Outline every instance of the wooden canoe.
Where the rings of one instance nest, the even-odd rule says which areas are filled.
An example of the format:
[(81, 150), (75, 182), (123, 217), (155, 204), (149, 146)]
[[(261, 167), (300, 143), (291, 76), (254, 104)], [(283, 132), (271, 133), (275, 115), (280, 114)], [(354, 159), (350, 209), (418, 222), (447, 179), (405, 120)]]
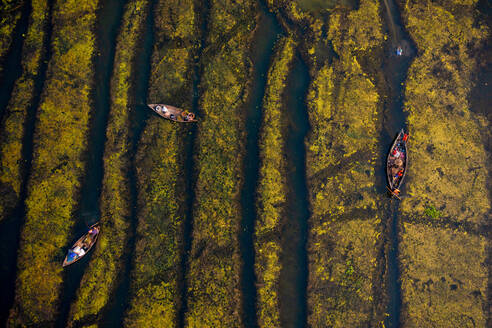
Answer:
[[(89, 228), (88, 232), (78, 239), (76, 243), (69, 249), (65, 258), (63, 262), (63, 268), (76, 262), (82, 258), (89, 253), (89, 252), (95, 244), (97, 240), (100, 233), (100, 226), (98, 222)], [(85, 252), (82, 256), (73, 251), (77, 247), (82, 248)], [(94, 233), (90, 234), (93, 229)]]
[[(405, 134), (403, 129), (401, 129), (394, 141), (391, 147), (387, 157), (387, 164), (386, 169), (388, 185), (389, 185), (389, 189), (394, 195), (396, 190), (399, 189), (403, 181), (407, 171), (408, 159), (407, 143), (404, 139)], [(399, 195), (397, 191), (395, 195)]]
[(173, 106), (162, 104), (147, 104), (151, 109), (161, 116), (165, 118), (176, 122), (187, 123), (195, 122), (197, 121), (194, 113), (186, 111), (182, 109)]

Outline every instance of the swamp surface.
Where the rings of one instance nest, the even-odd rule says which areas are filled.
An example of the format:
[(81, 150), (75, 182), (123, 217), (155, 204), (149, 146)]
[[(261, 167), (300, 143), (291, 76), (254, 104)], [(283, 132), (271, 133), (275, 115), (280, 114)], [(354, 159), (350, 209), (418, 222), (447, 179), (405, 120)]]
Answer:
[[(98, 0), (7, 0), (0, 3), (0, 273), (0, 327), (447, 327), (492, 327), (491, 182), (492, 0), (254, 0)], [(399, 129), (409, 132), (409, 165), (399, 201), (386, 195), (386, 154)], [(69, 247), (93, 224), (100, 221), (103, 233), (91, 253), (67, 269), (60, 266)], [(199, 122), (181, 125), (164, 119), (152, 112), (146, 103), (166, 103), (195, 112)]]

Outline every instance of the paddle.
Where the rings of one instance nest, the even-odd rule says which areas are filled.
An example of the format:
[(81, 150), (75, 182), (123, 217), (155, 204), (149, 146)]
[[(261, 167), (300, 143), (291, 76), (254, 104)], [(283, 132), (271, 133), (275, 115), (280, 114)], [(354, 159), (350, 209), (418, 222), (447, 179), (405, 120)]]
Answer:
[(389, 190), (391, 194), (395, 196), (397, 199), (401, 201), (401, 198), (395, 193), (387, 186), (386, 186), (388, 190)]

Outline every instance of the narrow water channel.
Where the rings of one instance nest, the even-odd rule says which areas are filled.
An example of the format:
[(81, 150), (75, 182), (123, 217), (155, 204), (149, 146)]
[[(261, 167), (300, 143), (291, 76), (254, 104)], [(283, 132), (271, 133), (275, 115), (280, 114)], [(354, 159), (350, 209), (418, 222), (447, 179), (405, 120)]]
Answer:
[(141, 44), (138, 48), (138, 52), (134, 64), (134, 72), (135, 77), (132, 83), (130, 99), (129, 103), (131, 107), (131, 124), (130, 159), (131, 167), (129, 170), (129, 181), (132, 205), (130, 227), (130, 235), (125, 249), (127, 250), (123, 256), (125, 262), (123, 268), (118, 277), (117, 286), (111, 300), (102, 311), (100, 324), (104, 327), (122, 327), (126, 311), (128, 308), (130, 300), (130, 290), (131, 274), (134, 264), (133, 259), (135, 251), (136, 237), (136, 230), (138, 222), (137, 213), (138, 213), (137, 206), (138, 192), (137, 188), (136, 157), (139, 142), (149, 116), (149, 111), (147, 105), (148, 88), (151, 70), (151, 61), (154, 39), (154, 13), (155, 1), (151, 1), (145, 13), (147, 16), (141, 39)]
[(282, 30), (274, 14), (270, 13), (263, 4), (259, 3), (259, 14), (251, 51), (253, 70), (251, 78), (252, 85), (245, 108), (244, 115), (246, 135), (243, 165), (244, 179), (241, 192), (241, 198), (242, 218), (239, 239), (242, 262), (241, 278), (242, 302), (242, 320), (245, 327), (257, 327), (256, 304), (257, 295), (255, 286), (256, 280), (254, 269), (255, 252), (253, 239), (256, 216), (256, 191), (260, 164), (258, 139), (262, 118), (262, 108), (266, 85), (268, 72), (274, 51), (274, 45)]
[(27, 190), (33, 154), (33, 141), (37, 109), (41, 99), (41, 95), (46, 77), (46, 72), (51, 56), (51, 50), (50, 46), (51, 42), (52, 28), (51, 20), (53, 7), (53, 1), (49, 0), (48, 5), (47, 25), (45, 28), (45, 35), (43, 41), (43, 51), (41, 56), (39, 70), (34, 82), (31, 105), (27, 110), (27, 115), (24, 127), (25, 134), (22, 141), (22, 183), (18, 203), (12, 214), (0, 223), (0, 289), (2, 292), (2, 297), (0, 297), (0, 327), (4, 326), (8, 317), (10, 309), (14, 301), (16, 276), (17, 270), (17, 253), (19, 246), (21, 229), (24, 222), (25, 212), (25, 202), (27, 195)]
[[(82, 183), (80, 194), (79, 207), (76, 213), (76, 223), (74, 229), (74, 241), (87, 231), (88, 227), (100, 220), (100, 211), (99, 207), (104, 171), (103, 159), (106, 136), (106, 130), (110, 108), (110, 82), (113, 66), (116, 43), (116, 39), (121, 21), (125, 2), (118, 0), (107, 0), (102, 2), (102, 6), (97, 10), (96, 39), (96, 53), (93, 60), (94, 64), (94, 82), (91, 96), (93, 100), (93, 112), (91, 113), (89, 134), (88, 151), (86, 157), (85, 177)], [(89, 260), (92, 254), (89, 254), (80, 261), (65, 269), (59, 315), (56, 326), (65, 328), (71, 304), (74, 299)]]
[[(178, 284), (179, 288), (180, 300), (177, 318), (177, 328), (184, 328), (185, 324), (185, 315), (188, 309), (187, 293), (188, 287), (187, 279), (189, 254), (190, 254), (192, 245), (193, 223), (193, 205), (195, 201), (195, 190), (197, 178), (197, 172), (195, 168), (195, 160), (194, 156), (196, 152), (197, 142), (197, 132), (198, 128), (196, 124), (182, 126), (184, 133), (187, 133), (184, 139), (185, 148), (184, 161), (184, 168), (185, 190), (186, 197), (185, 204), (185, 216), (183, 224), (183, 247), (181, 256), (179, 280)], [(202, 55), (207, 43), (208, 31), (208, 24), (211, 6), (210, 0), (195, 0), (195, 14), (200, 31), (199, 42), (197, 48), (193, 65), (192, 98), (192, 106), (191, 110), (200, 118), (199, 100), (201, 95), (200, 90), (201, 78), (204, 65), (202, 62)]]
[[(382, 131), (380, 136), (382, 152), (380, 158), (381, 167), (378, 175), (379, 181), (378, 190), (384, 194), (386, 186), (386, 155), (398, 131), (403, 128), (406, 132), (406, 115), (403, 110), (404, 106), (404, 83), (411, 63), (417, 52), (413, 42), (408, 34), (404, 29), (397, 4), (392, 0), (383, 0), (384, 11), (384, 19), (390, 36), (386, 44), (383, 62), (383, 72), (387, 93), (383, 111)], [(399, 259), (399, 202), (393, 198), (385, 208), (387, 213), (385, 228), (386, 258), (387, 271), (386, 276), (386, 290), (388, 298), (388, 306), (386, 312), (390, 315), (386, 318), (385, 326), (389, 328), (400, 327), (400, 317), (402, 304)], [(403, 186), (403, 197), (405, 195)]]
[(279, 281), (280, 319), (281, 327), (306, 327), (307, 313), (306, 293), (308, 274), (308, 263), (306, 246), (307, 242), (309, 210), (306, 177), (306, 161), (305, 138), (309, 130), (309, 126), (307, 106), (305, 101), (310, 81), (308, 66), (297, 53), (287, 80), (286, 88), (284, 92), (284, 106), (287, 125), (285, 148), (287, 175), (287, 184), (288, 188), (286, 217), (282, 229), (282, 252), (280, 260), (282, 266)]

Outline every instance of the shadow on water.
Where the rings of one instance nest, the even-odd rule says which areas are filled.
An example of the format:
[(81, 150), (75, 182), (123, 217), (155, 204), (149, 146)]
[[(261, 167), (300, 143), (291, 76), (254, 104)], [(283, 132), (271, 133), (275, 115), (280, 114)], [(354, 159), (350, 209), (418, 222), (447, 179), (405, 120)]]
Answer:
[[(92, 95), (93, 99), (93, 111), (91, 115), (88, 148), (86, 160), (85, 176), (81, 186), (79, 208), (76, 214), (79, 218), (74, 227), (74, 242), (87, 231), (88, 227), (99, 221), (100, 217), (99, 203), (104, 171), (103, 160), (106, 137), (106, 130), (110, 106), (110, 82), (113, 66), (115, 51), (116, 39), (123, 13), (125, 1), (113, 0), (103, 1), (97, 12), (96, 39), (96, 53), (93, 61), (95, 70)], [(71, 304), (74, 299), (81, 280), (90, 259), (91, 253), (86, 258), (65, 269), (59, 316), (56, 323), (56, 327), (65, 327)]]
[[(407, 73), (413, 59), (417, 54), (417, 50), (409, 35), (404, 29), (397, 4), (392, 0), (383, 0), (384, 6), (384, 17), (390, 37), (386, 43), (385, 52), (382, 61), (382, 70), (385, 81), (383, 83), (386, 96), (383, 101), (382, 131), (380, 137), (380, 145), (381, 149), (380, 160), (381, 165), (377, 175), (378, 180), (377, 187), (379, 193), (386, 193), (386, 156), (397, 133), (402, 127), (406, 132), (406, 115), (404, 111), (404, 83), (407, 77)], [(390, 315), (385, 319), (385, 326), (395, 328), (400, 326), (400, 315), (402, 306), (399, 261), (399, 250), (398, 246), (399, 224), (398, 216), (399, 212), (399, 204), (393, 199), (386, 207), (387, 219), (385, 226), (386, 262), (387, 267), (386, 278), (386, 287), (388, 303), (386, 312)]]
[(268, 72), (272, 57), (275, 43), (282, 30), (274, 14), (270, 13), (263, 4), (259, 3), (259, 15), (251, 51), (253, 70), (252, 68), (251, 87), (244, 113), (246, 135), (245, 146), (245, 153), (243, 161), (243, 167), (244, 177), (240, 199), (242, 211), (242, 218), (239, 236), (240, 251), (243, 260), (241, 273), (242, 307), (242, 320), (245, 327), (258, 327), (256, 312), (256, 300), (257, 296), (255, 284), (256, 280), (254, 269), (255, 252), (253, 239), (256, 216), (256, 192), (259, 170), (259, 156), (258, 137), (262, 119), (262, 108), (266, 85)]
[(308, 202), (308, 194), (306, 180), (306, 161), (305, 138), (310, 128), (308, 118), (307, 106), (305, 102), (310, 80), (308, 67), (297, 53), (287, 80), (284, 99), (285, 116), (287, 121), (285, 148), (288, 187), (286, 216), (282, 229), (282, 252), (280, 260), (282, 266), (279, 281), (280, 319), (281, 327), (305, 327), (307, 319), (306, 293), (308, 274), (308, 266), (306, 245), (307, 241), (309, 211)]
[[(48, 1), (49, 11), (46, 19), (45, 36), (43, 40), (43, 50), (40, 61), (39, 71), (34, 83), (31, 106), (27, 110), (27, 115), (24, 127), (25, 134), (22, 141), (22, 184), (18, 202), (11, 215), (7, 217), (0, 224), (0, 289), (2, 292), (2, 297), (0, 297), (0, 326), (4, 326), (8, 317), (9, 311), (13, 303), (15, 290), (15, 284), (17, 269), (17, 253), (19, 246), (21, 229), (24, 222), (25, 212), (25, 202), (27, 195), (27, 188), (31, 167), (33, 152), (33, 142), (36, 119), (36, 113), (41, 99), (41, 95), (46, 77), (46, 73), (51, 54), (50, 48), (52, 27), (51, 23), (53, 0)], [(14, 69), (10, 66), (9, 71)]]
[[(188, 309), (187, 293), (188, 283), (186, 278), (188, 270), (188, 260), (192, 245), (193, 221), (193, 205), (195, 201), (195, 189), (197, 178), (197, 172), (195, 168), (195, 164), (194, 155), (196, 151), (196, 137), (198, 128), (196, 124), (181, 126), (181, 132), (188, 134), (183, 138), (185, 151), (183, 160), (184, 164), (183, 167), (185, 183), (185, 197), (184, 207), (185, 217), (183, 223), (183, 242), (180, 265), (178, 280), (180, 299), (177, 312), (177, 327), (181, 328), (185, 326), (185, 315)], [(193, 68), (192, 95), (192, 111), (200, 118), (199, 102), (200, 96), (200, 86), (203, 67), (202, 58), (203, 53), (206, 46), (206, 41), (208, 34), (208, 24), (211, 6), (210, 1), (206, 0), (195, 0), (195, 13), (200, 31), (199, 42), (194, 58)]]
[(24, 42), (24, 37), (27, 32), (29, 21), (29, 17), (32, 9), (30, 1), (25, 0), (22, 9), (21, 15), (13, 32), (11, 45), (2, 63), (4, 71), (0, 77), (0, 119), (3, 119), (4, 113), (14, 87), (15, 81), (21, 76), (22, 72), (21, 60), (22, 58), (22, 50)]
[[(492, 31), (492, 0), (480, 0), (477, 5), (480, 20), (485, 23), (489, 30), (489, 35), (478, 55), (475, 80), (475, 85), (470, 94), (470, 109), (474, 112), (485, 116), (489, 123), (489, 127), (492, 122), (492, 97), (489, 96), (492, 94), (492, 35), (490, 31)], [(486, 262), (488, 273), (488, 278), (486, 300), (484, 303), (484, 312), (487, 316), (486, 327), (492, 327), (492, 240), (490, 222), (487, 231), (488, 238), (487, 253), (488, 254)], [(482, 132), (482, 139), (486, 150), (490, 155), (492, 152), (492, 134), (490, 130)], [(488, 173), (488, 191), (489, 203), (492, 199), (492, 172), (492, 166), (489, 161), (487, 169)]]
[(149, 112), (147, 105), (147, 101), (148, 89), (151, 65), (151, 60), (154, 38), (154, 32), (153, 28), (154, 20), (154, 11), (155, 1), (150, 1), (147, 9), (147, 16), (143, 30), (141, 41), (135, 61), (132, 65), (135, 69), (135, 76), (131, 88), (132, 92), (130, 102), (136, 105), (131, 106), (130, 123), (130, 129), (132, 132), (130, 143), (131, 147), (130, 154), (130, 159), (131, 167), (128, 174), (129, 182), (131, 193), (131, 216), (130, 229), (128, 241), (125, 247), (126, 251), (123, 256), (124, 260), (124, 265), (117, 279), (116, 288), (109, 302), (101, 312), (102, 313), (100, 323), (104, 327), (122, 327), (126, 310), (127, 310), (130, 300), (130, 290), (131, 274), (133, 267), (133, 257), (135, 252), (137, 220), (137, 202), (138, 196), (137, 183), (136, 164), (135, 159), (141, 135), (145, 127)]

